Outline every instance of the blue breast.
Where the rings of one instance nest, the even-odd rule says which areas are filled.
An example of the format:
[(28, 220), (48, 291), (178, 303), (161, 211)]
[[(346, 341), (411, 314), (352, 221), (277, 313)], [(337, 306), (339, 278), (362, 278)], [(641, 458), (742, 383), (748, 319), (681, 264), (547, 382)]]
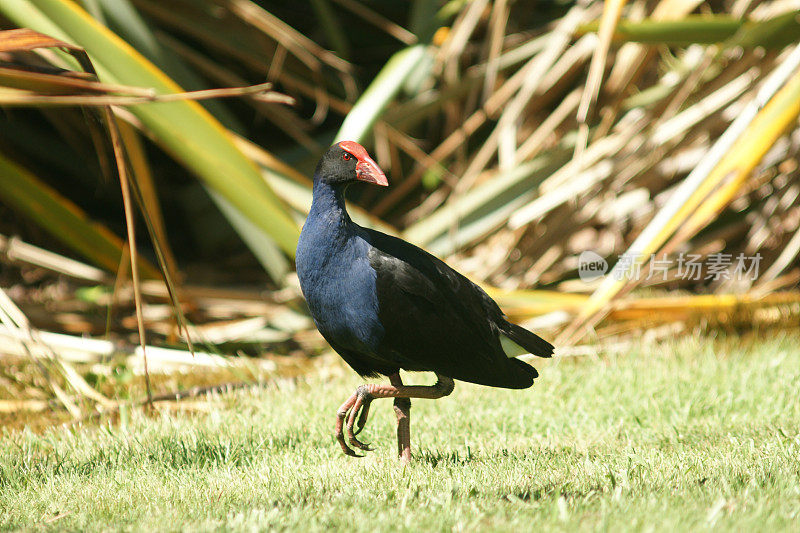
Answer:
[(378, 317), (378, 302), (376, 288), (376, 274), (369, 261), (368, 254), (370, 246), (360, 233), (359, 228), (350, 221), (342, 205), (340, 210), (336, 206), (322, 205), (315, 194), (315, 203), (301, 233), (296, 256), (297, 273), (312, 316), (319, 330), (329, 342), (342, 348), (373, 355), (385, 333)]

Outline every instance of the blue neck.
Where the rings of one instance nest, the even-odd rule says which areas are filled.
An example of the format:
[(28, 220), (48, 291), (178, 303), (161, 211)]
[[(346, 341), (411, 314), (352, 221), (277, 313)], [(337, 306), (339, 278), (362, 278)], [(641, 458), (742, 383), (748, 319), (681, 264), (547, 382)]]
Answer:
[(351, 221), (345, 207), (345, 184), (332, 185), (316, 178), (313, 188), (313, 201), (308, 217), (301, 233), (296, 256), (297, 273), (301, 287), (316, 325), (325, 338), (341, 348), (351, 351), (374, 353), (384, 335), (383, 327), (378, 317), (376, 274), (369, 261), (370, 244), (364, 239), (362, 229)]
[(346, 184), (339, 184), (333, 185), (320, 179), (315, 179), (313, 186), (313, 196), (312, 205), (309, 214), (309, 219), (314, 219), (324, 221), (332, 225), (340, 225), (345, 226), (349, 225), (351, 221), (345, 206), (345, 194)]

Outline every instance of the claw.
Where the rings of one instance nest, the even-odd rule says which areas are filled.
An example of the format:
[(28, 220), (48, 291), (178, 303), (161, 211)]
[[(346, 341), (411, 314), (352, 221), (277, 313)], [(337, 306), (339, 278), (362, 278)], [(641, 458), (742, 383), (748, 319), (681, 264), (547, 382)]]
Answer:
[(352, 457), (358, 458), (362, 458), (365, 456), (363, 455), (358, 454), (348, 446), (345, 442), (343, 437), (340, 439), (338, 439), (343, 451), (345, 455)]
[(366, 444), (359, 441), (356, 437), (353, 429), (356, 419), (359, 414), (359, 411), (362, 411), (359, 421), (360, 423), (363, 418), (365, 423), (366, 421), (362, 409), (367, 409), (372, 399), (369, 394), (359, 388), (356, 393), (356, 399), (352, 407), (349, 412), (347, 423), (347, 435), (351, 445), (365, 451), (371, 451), (374, 449), (367, 444)]
[[(347, 444), (344, 437), (343, 428), (345, 420), (350, 412), (358, 397), (357, 394), (352, 394), (340, 407), (337, 412), (337, 417), (334, 434), (341, 447), (344, 454), (353, 457), (363, 457), (352, 450)], [(348, 433), (350, 433), (350, 429), (348, 427)]]
[(348, 446), (345, 440), (341, 425), (337, 421), (337, 426), (335, 435), (338, 442), (341, 447), (344, 454), (349, 456), (356, 457), (361, 457)]
[(351, 440), (351, 444), (355, 447), (363, 451), (374, 451), (374, 448), (368, 444), (362, 443), (359, 441), (354, 437), (353, 437), (349, 440)]
[(361, 411), (361, 413), (356, 424), (356, 429), (353, 435), (358, 435), (364, 428), (367, 421), (371, 404), (372, 399), (370, 397), (365, 403)]
[(345, 441), (343, 433), (340, 433), (336, 435), (337, 440), (341, 447), (344, 454), (353, 457), (363, 457), (362, 455), (358, 455), (355, 451), (350, 448)]

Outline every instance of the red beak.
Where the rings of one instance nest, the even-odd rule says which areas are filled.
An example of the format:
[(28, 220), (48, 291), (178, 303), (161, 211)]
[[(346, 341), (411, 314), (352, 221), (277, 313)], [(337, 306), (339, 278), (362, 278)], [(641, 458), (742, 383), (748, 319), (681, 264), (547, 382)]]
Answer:
[(356, 166), (356, 179), (368, 183), (372, 183), (383, 186), (388, 186), (388, 181), (383, 171), (379, 167), (376, 162), (367, 156), (364, 158), (359, 160)]
[(363, 182), (376, 184), (383, 186), (388, 186), (388, 181), (384, 173), (373, 159), (368, 154), (366, 150), (359, 144), (353, 141), (341, 141), (338, 146), (357, 158), (356, 171), (356, 179)]

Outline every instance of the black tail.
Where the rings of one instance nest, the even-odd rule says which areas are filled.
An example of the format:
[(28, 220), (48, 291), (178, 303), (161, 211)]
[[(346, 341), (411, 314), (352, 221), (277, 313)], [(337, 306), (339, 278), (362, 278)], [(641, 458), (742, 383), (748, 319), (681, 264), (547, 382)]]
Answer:
[(508, 322), (501, 325), (501, 330), (509, 338), (532, 354), (540, 357), (547, 358), (552, 357), (554, 350), (554, 346), (537, 335), (515, 324)]

